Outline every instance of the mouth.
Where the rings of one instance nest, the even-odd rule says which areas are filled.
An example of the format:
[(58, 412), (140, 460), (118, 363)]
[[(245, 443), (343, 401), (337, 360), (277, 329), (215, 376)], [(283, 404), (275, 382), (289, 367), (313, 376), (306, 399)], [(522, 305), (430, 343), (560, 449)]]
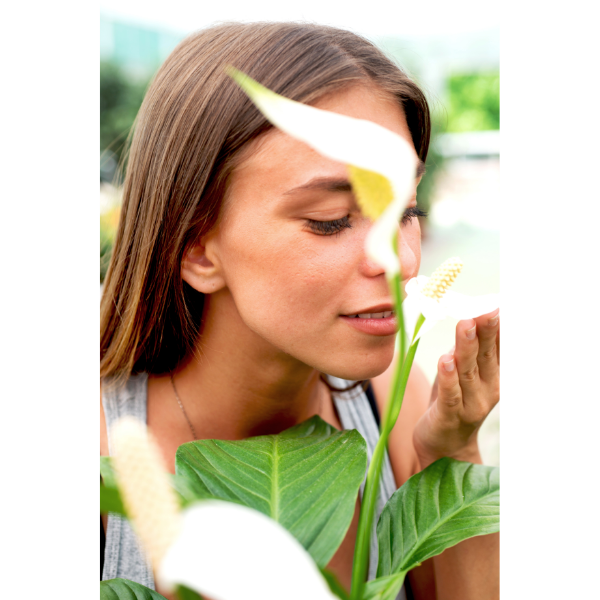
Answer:
[(392, 304), (381, 304), (360, 310), (355, 313), (343, 315), (342, 316), (349, 318), (372, 319), (377, 319), (388, 318), (395, 315)]
[(372, 313), (362, 313), (351, 315), (343, 315), (349, 318), (372, 319), (381, 319), (390, 317), (395, 314), (393, 311), (384, 311), (386, 312)]
[(397, 330), (397, 320), (395, 312), (392, 310), (392, 306), (388, 304), (371, 307), (352, 314), (340, 315), (341, 319), (354, 329), (367, 334), (378, 336), (385, 336), (394, 335)]

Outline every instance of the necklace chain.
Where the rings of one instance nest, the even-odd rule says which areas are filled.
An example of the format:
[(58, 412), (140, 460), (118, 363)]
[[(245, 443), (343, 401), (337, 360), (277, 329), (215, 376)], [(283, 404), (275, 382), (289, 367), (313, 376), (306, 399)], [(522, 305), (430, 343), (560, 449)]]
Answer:
[(170, 377), (174, 393), (178, 404), (188, 424), (192, 434), (194, 441), (198, 440), (198, 437), (192, 424), (185, 410), (178, 393), (175, 384), (173, 374), (171, 371)]
[[(198, 441), (198, 437), (192, 424), (183, 405), (176, 388), (173, 375), (171, 371), (170, 376), (172, 386), (177, 402), (187, 422), (193, 437), (194, 441)], [(322, 391), (319, 395), (319, 413), (321, 409), (323, 402), (323, 395)]]

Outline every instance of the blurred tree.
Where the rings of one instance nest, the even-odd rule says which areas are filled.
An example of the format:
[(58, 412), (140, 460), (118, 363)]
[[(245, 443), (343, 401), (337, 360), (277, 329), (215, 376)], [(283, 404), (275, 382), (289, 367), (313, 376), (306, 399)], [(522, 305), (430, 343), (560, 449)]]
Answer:
[(100, 141), (101, 163), (101, 180), (110, 181), (114, 178), (117, 163), (121, 160), (125, 142), (141, 104), (149, 82), (148, 78), (141, 79), (132, 77), (116, 63), (101, 60), (100, 69)]
[(456, 74), (450, 76), (448, 80), (448, 115), (447, 132), (461, 132), (491, 130), (498, 130), (500, 122), (499, 99), (499, 71), (484, 73)]

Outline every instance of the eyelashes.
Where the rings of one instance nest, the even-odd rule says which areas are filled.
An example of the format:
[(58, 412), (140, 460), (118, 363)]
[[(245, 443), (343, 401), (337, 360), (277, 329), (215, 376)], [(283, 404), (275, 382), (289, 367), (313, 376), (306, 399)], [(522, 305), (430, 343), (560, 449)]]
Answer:
[(319, 235), (332, 235), (341, 233), (345, 228), (349, 229), (353, 227), (350, 223), (350, 214), (342, 218), (330, 221), (325, 221), (307, 220), (307, 224), (311, 231)]
[[(350, 214), (342, 218), (330, 221), (320, 221), (307, 219), (307, 227), (315, 234), (327, 236), (341, 233), (345, 229), (351, 229), (352, 225), (350, 222)], [(428, 213), (418, 207), (411, 207), (406, 209), (401, 219), (401, 224), (405, 225), (412, 221), (413, 217), (426, 217)]]
[(415, 206), (416, 207), (411, 207), (406, 209), (403, 215), (401, 220), (401, 224), (404, 225), (408, 223), (415, 217), (424, 217), (428, 216), (428, 212), (419, 208)]

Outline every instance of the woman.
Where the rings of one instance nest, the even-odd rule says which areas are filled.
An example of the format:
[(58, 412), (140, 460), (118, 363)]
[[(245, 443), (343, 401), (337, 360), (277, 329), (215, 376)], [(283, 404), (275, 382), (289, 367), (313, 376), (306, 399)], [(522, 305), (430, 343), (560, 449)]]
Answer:
[[(107, 430), (117, 417), (129, 412), (147, 421), (172, 472), (177, 446), (196, 438), (237, 439), (278, 432), (317, 414), (339, 429), (357, 427), (372, 445), (373, 420), (384, 410), (393, 364), (395, 319), (383, 270), (364, 256), (364, 239), (370, 224), (355, 204), (345, 166), (320, 156), (304, 144), (273, 128), (223, 70), (231, 64), (279, 94), (327, 110), (376, 122), (412, 142), (421, 165), (415, 184), (415, 194), (402, 220), (400, 255), (404, 282), (419, 273), (420, 243), (416, 189), (422, 175), (430, 136), (429, 110), (421, 90), (371, 43), (349, 32), (315, 25), (284, 23), (222, 24), (184, 39), (161, 67), (140, 109), (131, 146), (120, 224), (103, 294), (101, 312), (101, 454), (110, 454)], [(455, 350), (441, 357), (433, 391), (417, 366), (411, 374), (401, 415), (390, 440), (390, 462), (383, 479), (391, 482), (381, 495), (388, 496), (413, 474), (444, 455), (480, 463), (476, 431), (498, 399), (497, 314), (458, 323)], [(409, 573), (414, 598), (494, 598), (498, 596), (498, 536), (470, 538)], [(112, 516), (107, 531), (104, 579), (121, 575), (151, 586), (153, 582), (123, 525)], [(329, 567), (349, 589), (359, 503), (355, 519)], [(370, 379), (375, 400), (371, 409), (360, 388), (338, 393), (335, 388)], [(344, 410), (355, 402), (354, 421)]]

